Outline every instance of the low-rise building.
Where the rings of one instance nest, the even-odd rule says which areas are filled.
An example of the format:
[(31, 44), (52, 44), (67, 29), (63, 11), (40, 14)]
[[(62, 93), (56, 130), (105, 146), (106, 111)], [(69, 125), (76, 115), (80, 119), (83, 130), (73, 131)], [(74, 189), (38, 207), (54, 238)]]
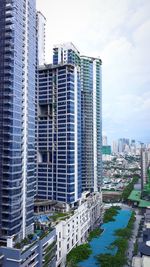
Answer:
[(65, 266), (66, 258), (67, 254), (72, 250), (72, 248), (86, 242), (88, 236), (90, 231), (97, 225), (95, 224), (99, 225), (101, 217), (102, 211), (102, 200), (101, 193), (93, 193), (91, 196), (91, 193), (88, 197), (84, 196), (81, 200), (78, 208), (74, 210), (74, 214), (72, 216), (61, 221), (56, 225), (57, 247), (57, 257), (56, 266), (63, 267)]

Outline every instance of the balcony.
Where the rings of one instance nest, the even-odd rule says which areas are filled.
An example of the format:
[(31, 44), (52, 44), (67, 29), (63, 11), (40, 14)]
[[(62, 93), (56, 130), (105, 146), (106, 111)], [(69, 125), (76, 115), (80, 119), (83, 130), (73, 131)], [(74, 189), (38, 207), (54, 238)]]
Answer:
[(13, 67), (14, 65), (14, 61), (13, 60), (8, 62), (6, 60), (4, 63), (4, 68), (7, 67)]
[(10, 24), (8, 23), (13, 24), (14, 23), (14, 19), (9, 17), (7, 19), (7, 16), (5, 20), (6, 24)]
[(9, 18), (13, 16), (13, 8), (9, 9), (11, 8), (7, 8), (6, 10), (5, 8), (5, 14), (6, 18)]
[(6, 10), (12, 10), (13, 8), (12, 3), (6, 3), (5, 11)]

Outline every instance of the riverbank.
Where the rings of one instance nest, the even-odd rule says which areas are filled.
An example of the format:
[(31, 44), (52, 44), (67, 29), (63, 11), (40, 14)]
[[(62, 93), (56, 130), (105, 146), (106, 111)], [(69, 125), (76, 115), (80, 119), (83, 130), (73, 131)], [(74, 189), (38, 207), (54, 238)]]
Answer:
[[(101, 254), (108, 254), (115, 255), (117, 252), (117, 246), (110, 247), (110, 245), (118, 238), (115, 235), (116, 230), (120, 229), (121, 228), (125, 228), (127, 225), (130, 219), (131, 215), (131, 211), (126, 209), (127, 210), (122, 210), (118, 207), (116, 208), (117, 214), (116, 216), (110, 216), (110, 221), (106, 223), (104, 223), (101, 227), (101, 229), (105, 230), (103, 232), (99, 237), (92, 239), (92, 240), (89, 244), (92, 250), (92, 254), (89, 257), (89, 258), (83, 261), (79, 262), (78, 267), (97, 267), (97, 256)], [(112, 267), (112, 265), (110, 264), (106, 267), (110, 266)], [(112, 213), (112, 208), (111, 210), (111, 215)], [(107, 209), (107, 213), (108, 215), (108, 211)]]
[(92, 252), (91, 248), (89, 244), (83, 244), (81, 245), (76, 247), (71, 250), (67, 256), (67, 267), (78, 267), (78, 263), (89, 258), (90, 254), (92, 254)]
[(113, 206), (111, 207), (105, 211), (104, 218), (103, 219), (103, 223), (106, 223), (111, 221), (115, 221), (115, 217), (119, 212), (120, 209), (121, 211), (121, 207), (117, 206)]
[(96, 257), (98, 265), (102, 267), (109, 267), (107, 266), (116, 267), (123, 267), (127, 262), (126, 252), (128, 248), (128, 241), (130, 238), (132, 234), (134, 224), (135, 220), (135, 214), (133, 211), (126, 227), (125, 228), (117, 229), (115, 232), (115, 236), (118, 238), (110, 245), (110, 249), (113, 249), (117, 248), (117, 252), (113, 255), (108, 253), (104, 254), (101, 254)]
[[(89, 257), (92, 253), (92, 251), (91, 246), (87, 243), (85, 244), (83, 244), (72, 249), (67, 256), (67, 267), (77, 267), (79, 262), (80, 262), (89, 258)], [(93, 241), (91, 240), (98, 237), (102, 234), (103, 231), (104, 230), (99, 227), (97, 227), (89, 233), (88, 242), (89, 242)]]

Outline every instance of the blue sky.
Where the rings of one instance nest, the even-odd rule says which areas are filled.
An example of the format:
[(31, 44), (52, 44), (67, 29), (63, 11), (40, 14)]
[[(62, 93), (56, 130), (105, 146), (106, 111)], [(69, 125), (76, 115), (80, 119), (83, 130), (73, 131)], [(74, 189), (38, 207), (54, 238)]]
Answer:
[(133, 138), (147, 142), (150, 142), (150, 15), (150, 0), (62, 0), (37, 0), (37, 9), (43, 12), (47, 19), (46, 38), (46, 59), (48, 63), (51, 61), (51, 51), (54, 44), (72, 41), (82, 53), (91, 56), (100, 56), (103, 62), (103, 132), (107, 135), (109, 140), (121, 137), (126, 137)]

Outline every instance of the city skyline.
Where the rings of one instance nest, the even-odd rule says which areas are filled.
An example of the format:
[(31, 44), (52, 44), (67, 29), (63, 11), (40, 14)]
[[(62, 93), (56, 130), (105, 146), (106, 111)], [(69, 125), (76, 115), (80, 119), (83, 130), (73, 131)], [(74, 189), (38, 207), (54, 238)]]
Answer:
[[(148, 46), (150, 37), (148, 33), (150, 26), (149, 14), (150, 2), (146, 0), (141, 2), (140, 0), (134, 1), (125, 0), (121, 1), (116, 0), (98, 1), (82, 1), (79, 9), (78, 0), (70, 5), (68, 0), (61, 2), (57, 1), (53, 2), (45, 0), (43, 5), (42, 0), (37, 0), (37, 9), (41, 11), (47, 17), (46, 38), (46, 62), (52, 62), (50, 52), (53, 44), (71, 41), (82, 51), (91, 56), (100, 56), (103, 62), (103, 130), (109, 138), (114, 139), (124, 136), (146, 142), (150, 142), (149, 134), (150, 130), (150, 126), (148, 122), (148, 114), (150, 103), (150, 94), (148, 90), (148, 85), (150, 80), (149, 75), (149, 64), (150, 56), (148, 52)], [(63, 21), (57, 20), (63, 13)], [(55, 27), (52, 25), (55, 18)]]
[(94, 267), (98, 265), (119, 267), (128, 265), (145, 267), (150, 265), (150, 213), (148, 209), (150, 205), (150, 162), (149, 111), (150, 97), (148, 86), (150, 81), (149, 72), (149, 37), (147, 33), (150, 27), (149, 11), (150, 3), (146, 0), (104, 0), (77, 0), (70, 4), (69, 0), (60, 1), (36, 0), (0, 0), (1, 7), (0, 12), (0, 135), (0, 267), (66, 267), (73, 266)]

